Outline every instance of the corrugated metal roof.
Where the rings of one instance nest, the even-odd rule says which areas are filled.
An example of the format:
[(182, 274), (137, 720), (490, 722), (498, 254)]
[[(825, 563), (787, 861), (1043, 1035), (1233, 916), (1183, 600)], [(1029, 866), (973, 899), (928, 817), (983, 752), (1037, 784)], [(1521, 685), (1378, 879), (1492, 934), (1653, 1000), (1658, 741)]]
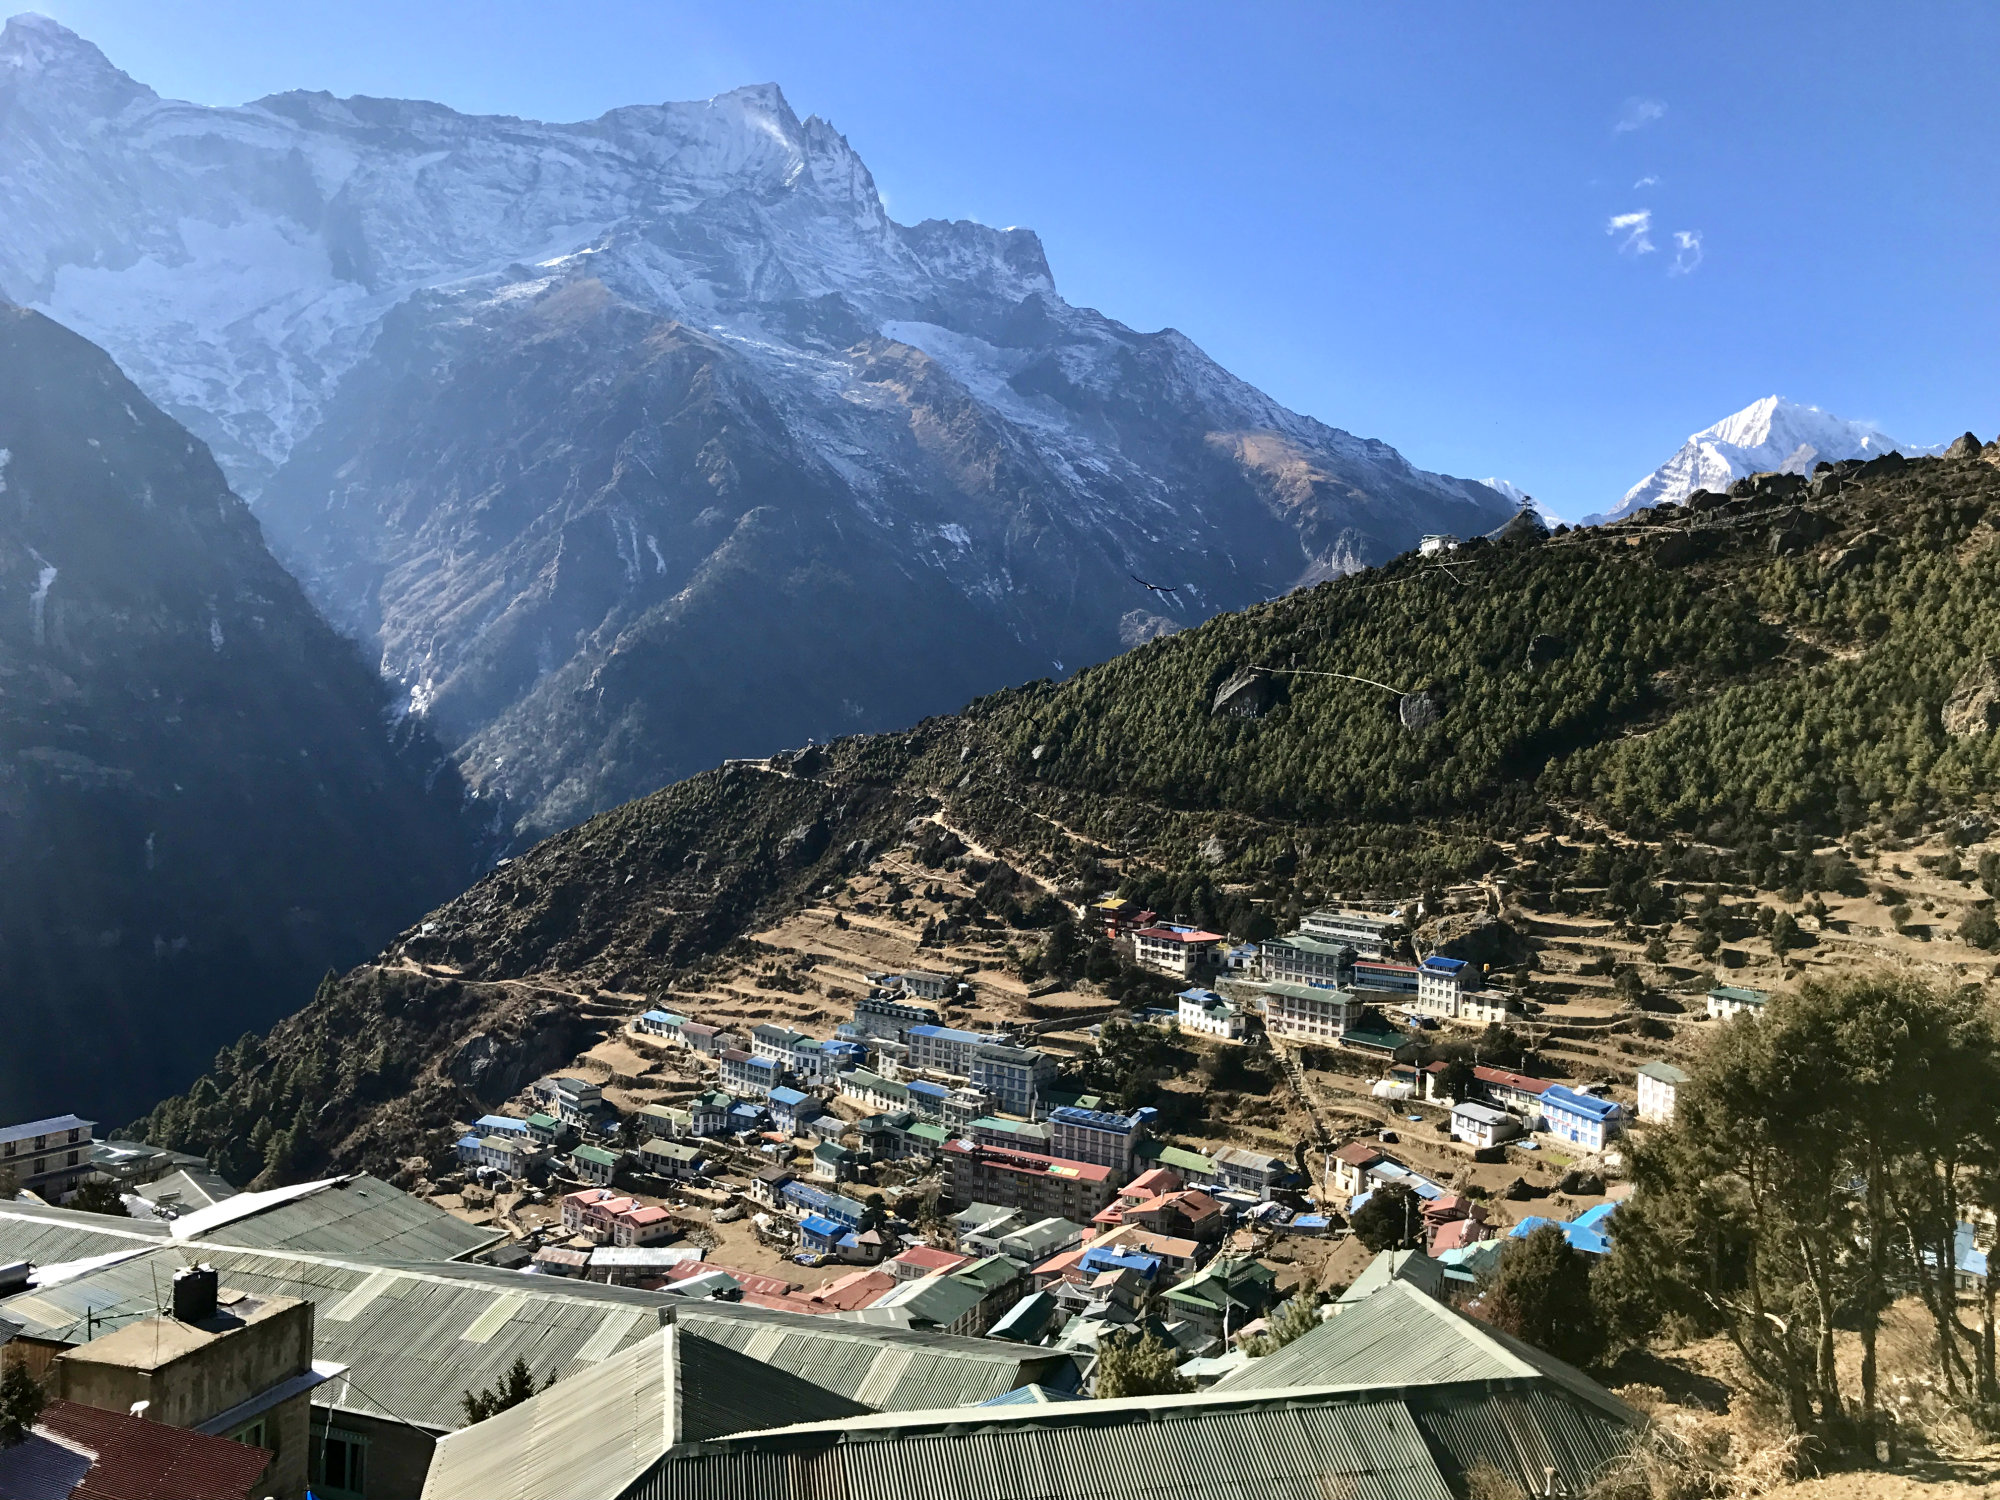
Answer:
[(1576, 1368), (1453, 1310), (1406, 1281), (1395, 1280), (1284, 1347), (1221, 1379), (1211, 1388), (1217, 1392), (1271, 1390), (1339, 1384), (1422, 1385), (1469, 1381), (1543, 1380), (1596, 1407), (1618, 1423), (1637, 1423), (1640, 1415)]
[(976, 1403), (1032, 1380), (1064, 1384), (1061, 1368), (1071, 1363), (1065, 1354), (996, 1341), (958, 1337), (890, 1327), (856, 1325), (823, 1315), (793, 1314), (726, 1305), (706, 1304), (672, 1313), (675, 1324), (879, 1410), (900, 1411)]
[(552, 1373), (562, 1378), (654, 1333), (669, 1295), (465, 1265), (383, 1265), (279, 1251), (240, 1250), (198, 1242), (157, 1250), (59, 1286), (0, 1302), (0, 1315), (25, 1324), (31, 1336), (81, 1343), (88, 1311), (110, 1320), (110, 1330), (161, 1307), (174, 1269), (198, 1260), (216, 1265), (222, 1285), (258, 1294), (296, 1295), (314, 1303), (316, 1354), (347, 1366), (348, 1372), (317, 1389), (313, 1403), (447, 1431), (463, 1426), (462, 1393), (496, 1384), (518, 1355), (544, 1380)]
[(125, 1250), (157, 1246), (170, 1241), (170, 1228), (163, 1221), (123, 1219), (18, 1202), (0, 1203), (0, 1264), (26, 1260), (37, 1268)]
[(990, 1406), (735, 1435), (666, 1458), (622, 1493), (621, 1500), (1151, 1500), (1327, 1500), (1447, 1500), (1452, 1495), (1409, 1409), (1393, 1395), (1221, 1403), (1199, 1398)]
[(426, 1500), (601, 1500), (633, 1481), (676, 1443), (713, 1438), (758, 1422), (836, 1420), (865, 1413), (867, 1408), (696, 1335), (668, 1326), (589, 1370), (579, 1372), (519, 1406), (440, 1441), (422, 1493)]

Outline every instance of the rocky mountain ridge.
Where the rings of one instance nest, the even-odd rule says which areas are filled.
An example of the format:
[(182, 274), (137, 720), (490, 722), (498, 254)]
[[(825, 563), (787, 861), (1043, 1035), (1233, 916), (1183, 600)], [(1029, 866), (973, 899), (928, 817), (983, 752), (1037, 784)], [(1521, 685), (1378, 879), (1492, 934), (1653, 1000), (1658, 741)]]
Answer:
[(1067, 673), (1134, 643), (1396, 554), (1430, 530), (1477, 535), (1505, 522), (1512, 507), (1486, 486), (1418, 470), (1393, 449), (1283, 409), (1171, 330), (1143, 334), (1062, 299), (1034, 234), (964, 222), (894, 223), (857, 153), (827, 122), (798, 118), (775, 86), (746, 87), (701, 103), (632, 106), (577, 125), (461, 115), (436, 104), (287, 93), (228, 110), (163, 101), (54, 22), (18, 17), (0, 37), (0, 289), (103, 342), (142, 386), (207, 439), (258, 509), (276, 549), (338, 626), (360, 638), (506, 825), (528, 838), (733, 755), (907, 722), (1013, 680)]
[(0, 869), (0, 1118), (19, 1121), (76, 1109), (111, 1124), (193, 1077), (222, 1044), (295, 1008), (327, 967), (349, 965), (475, 873), (480, 864), (460, 782), (438, 746), (411, 723), (395, 724), (385, 690), (352, 645), (332, 632), (265, 547), (256, 522), (199, 442), (150, 404), (99, 349), (37, 314), (0, 304)]
[[(969, 848), (1034, 875), (1040, 889), (1090, 896), (1119, 881), (1146, 903), (1205, 921), (1245, 902), (1272, 915), (1336, 895), (1398, 898), (1455, 880), (1501, 878), (1562, 910), (1566, 883), (1611, 884), (1648, 924), (1687, 880), (1779, 893), (1854, 874), (1820, 847), (1864, 828), (1887, 840), (1991, 815), (2000, 769), (1989, 660), (2000, 650), (2000, 446), (1965, 438), (1940, 459), (1849, 462), (1812, 482), (1780, 475), (1708, 506), (1548, 537), (1527, 524), (1455, 554), (1449, 569), (1414, 554), (1151, 642), (1067, 681), (1012, 688), (897, 734), (862, 736), (705, 773), (592, 819), (495, 870), (188, 1095), (164, 1104), (147, 1127), (163, 1142), (203, 1150), (296, 1098), (330, 1099), (298, 1170), (369, 1164), (387, 1172), (448, 1142), (443, 1127), (497, 1103), (553, 1058), (540, 1037), (577, 1049), (646, 999), (661, 1003), (711, 955), (821, 899), (887, 848), (908, 843), (923, 862)], [(1001, 899), (1024, 955), (1047, 941), (1047, 912)], [(1410, 728), (1400, 701), (1414, 694), (1435, 710)], [(1217, 692), (1248, 674), (1269, 684), (1256, 696)], [(1570, 868), (1585, 847), (1594, 875)]]

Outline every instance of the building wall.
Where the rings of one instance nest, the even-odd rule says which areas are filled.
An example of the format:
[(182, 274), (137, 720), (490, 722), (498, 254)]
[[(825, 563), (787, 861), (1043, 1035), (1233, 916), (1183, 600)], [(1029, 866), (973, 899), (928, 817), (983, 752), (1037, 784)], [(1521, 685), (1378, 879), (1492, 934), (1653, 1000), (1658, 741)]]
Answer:
[(365, 1500), (419, 1500), (435, 1451), (436, 1435), (407, 1425), (349, 1412), (316, 1407), (311, 1410), (311, 1470), (317, 1477), (329, 1425), (336, 1434), (351, 1434), (364, 1440), (364, 1488), (360, 1491), (322, 1487), (316, 1476), (314, 1493), (322, 1500), (345, 1500), (358, 1494)]

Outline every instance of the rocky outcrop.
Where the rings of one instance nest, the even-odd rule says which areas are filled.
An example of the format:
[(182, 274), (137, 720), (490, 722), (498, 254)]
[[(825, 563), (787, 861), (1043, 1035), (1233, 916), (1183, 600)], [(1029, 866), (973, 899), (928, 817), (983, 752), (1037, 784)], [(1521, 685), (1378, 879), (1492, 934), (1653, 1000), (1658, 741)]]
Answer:
[(1988, 656), (1959, 679), (1944, 706), (1941, 717), (1945, 731), (1955, 737), (1966, 737), (1991, 733), (2000, 726), (2000, 658)]

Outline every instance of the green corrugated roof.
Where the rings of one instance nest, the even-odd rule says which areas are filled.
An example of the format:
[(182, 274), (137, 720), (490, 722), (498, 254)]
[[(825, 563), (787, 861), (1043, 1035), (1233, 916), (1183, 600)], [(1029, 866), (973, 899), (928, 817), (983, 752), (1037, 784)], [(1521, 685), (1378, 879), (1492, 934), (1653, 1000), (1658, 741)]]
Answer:
[(618, 1162), (618, 1156), (595, 1146), (582, 1145), (575, 1148), (572, 1154), (575, 1158), (601, 1166), (615, 1168)]

